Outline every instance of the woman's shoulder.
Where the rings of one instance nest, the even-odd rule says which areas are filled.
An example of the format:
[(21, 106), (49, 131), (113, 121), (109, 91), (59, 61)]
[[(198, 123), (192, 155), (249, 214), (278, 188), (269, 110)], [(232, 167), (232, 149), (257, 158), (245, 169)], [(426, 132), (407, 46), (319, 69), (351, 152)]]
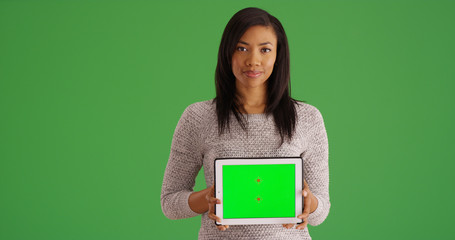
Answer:
[(297, 115), (299, 116), (299, 119), (306, 121), (318, 121), (322, 120), (322, 115), (320, 109), (313, 105), (302, 101), (296, 100), (295, 103)]
[(209, 111), (213, 109), (214, 103), (213, 104), (213, 99), (210, 100), (200, 101), (189, 104), (186, 108), (185, 111), (189, 111), (202, 114)]
[(214, 106), (213, 99), (212, 100), (208, 100), (195, 102), (188, 105), (184, 111), (182, 115), (186, 117), (198, 120), (206, 120), (210, 118), (213, 114), (214, 110)]

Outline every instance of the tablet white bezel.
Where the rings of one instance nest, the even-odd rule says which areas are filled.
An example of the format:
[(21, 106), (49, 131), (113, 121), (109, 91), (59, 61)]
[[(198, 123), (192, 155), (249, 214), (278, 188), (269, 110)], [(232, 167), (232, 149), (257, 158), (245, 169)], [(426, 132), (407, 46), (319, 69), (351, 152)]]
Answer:
[[(218, 225), (230, 225), (253, 224), (275, 224), (300, 223), (304, 221), (296, 217), (302, 213), (303, 207), (302, 195), (303, 183), (303, 166), (302, 168), (303, 161), (301, 157), (277, 157), (275, 158), (219, 158), (215, 159), (214, 167), (215, 177), (215, 197), (221, 200), (221, 204), (215, 204), (215, 215), (221, 218), (221, 222), (214, 222)], [(295, 164), (295, 180), (296, 178), (295, 187), (295, 198), (296, 196), (295, 216), (288, 218), (251, 218), (229, 219), (223, 219), (223, 197), (222, 166), (227, 165), (262, 165), (264, 164)]]

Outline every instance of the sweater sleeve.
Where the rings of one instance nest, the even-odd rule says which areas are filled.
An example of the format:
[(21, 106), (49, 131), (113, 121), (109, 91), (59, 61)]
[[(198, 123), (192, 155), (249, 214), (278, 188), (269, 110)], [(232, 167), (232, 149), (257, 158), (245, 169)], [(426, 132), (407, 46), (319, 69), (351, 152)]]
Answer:
[(199, 129), (200, 126), (198, 117), (195, 111), (194, 105), (191, 105), (186, 108), (178, 122), (174, 132), (171, 146), (169, 159), (164, 174), (161, 192), (161, 207), (164, 215), (170, 219), (178, 219), (194, 217), (200, 214), (191, 210), (189, 206), (188, 199), (191, 194), (195, 185), (195, 179), (202, 165), (202, 156), (199, 144), (200, 140)]
[(318, 108), (312, 107), (311, 115), (310, 119), (312, 119), (306, 138), (308, 143), (306, 151), (301, 155), (304, 161), (304, 176), (309, 186), (310, 190), (318, 200), (318, 205), (315, 211), (308, 216), (308, 223), (313, 226), (316, 226), (322, 223), (327, 217), (330, 209), (329, 190), (329, 180), (328, 157), (328, 140), (323, 118)]

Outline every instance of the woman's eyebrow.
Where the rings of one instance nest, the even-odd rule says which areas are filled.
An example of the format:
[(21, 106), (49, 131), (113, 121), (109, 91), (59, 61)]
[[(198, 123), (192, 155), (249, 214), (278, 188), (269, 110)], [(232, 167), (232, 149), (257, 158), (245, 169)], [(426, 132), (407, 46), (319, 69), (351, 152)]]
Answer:
[[(259, 46), (264, 45), (265, 45), (269, 44), (273, 46), (273, 44), (269, 42), (266, 42), (258, 44)], [(248, 43), (243, 41), (240, 41), (238, 42), (246, 45), (250, 45)]]

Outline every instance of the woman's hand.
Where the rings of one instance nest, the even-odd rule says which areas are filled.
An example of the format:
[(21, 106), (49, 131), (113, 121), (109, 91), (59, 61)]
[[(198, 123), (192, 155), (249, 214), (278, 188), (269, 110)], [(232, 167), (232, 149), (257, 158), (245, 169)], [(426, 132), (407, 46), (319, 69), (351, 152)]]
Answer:
[[(221, 204), (221, 203), (220, 199), (215, 198), (214, 195), (214, 186), (213, 184), (210, 188), (209, 192), (207, 193), (206, 198), (208, 206), (208, 216), (209, 218), (218, 222), (221, 222), (221, 219), (217, 216), (214, 213), (215, 208), (215, 204)], [(229, 229), (229, 225), (217, 225), (217, 228), (222, 231), (225, 231), (228, 227)]]
[[(307, 226), (309, 214), (315, 210), (311, 211), (311, 206), (315, 204), (311, 201), (317, 200), (311, 192), (307, 183), (305, 179), (304, 182), (304, 188), (302, 192), (303, 198), (304, 196), (304, 208), (302, 214), (297, 216), (299, 218), (304, 220), (304, 222), (297, 225), (296, 229), (303, 229)], [(292, 228), (295, 224), (283, 224), (283, 228), (284, 227), (288, 229)]]

